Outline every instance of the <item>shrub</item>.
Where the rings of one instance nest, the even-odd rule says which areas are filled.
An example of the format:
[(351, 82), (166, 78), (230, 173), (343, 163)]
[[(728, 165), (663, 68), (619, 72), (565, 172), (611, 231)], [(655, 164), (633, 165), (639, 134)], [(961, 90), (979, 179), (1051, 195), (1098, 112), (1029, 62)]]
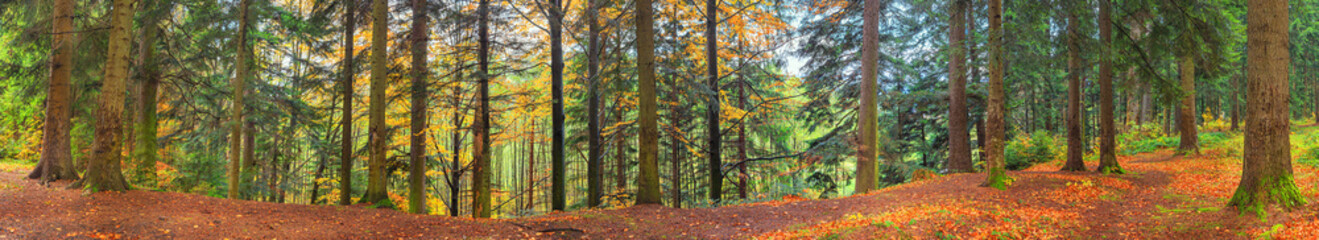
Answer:
[(1018, 170), (1026, 168), (1034, 164), (1050, 161), (1056, 158), (1059, 151), (1056, 152), (1055, 137), (1044, 131), (1037, 131), (1029, 135), (1019, 135), (1013, 138), (1005, 147), (1006, 167), (1011, 170)]

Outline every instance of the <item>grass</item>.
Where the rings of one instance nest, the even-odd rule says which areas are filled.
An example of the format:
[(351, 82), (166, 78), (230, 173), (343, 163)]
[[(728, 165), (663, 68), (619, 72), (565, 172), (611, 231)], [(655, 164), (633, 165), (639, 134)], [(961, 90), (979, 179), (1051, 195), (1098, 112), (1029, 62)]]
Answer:
[(0, 159), (0, 172), (22, 173), (30, 170), (34, 168), (35, 162), (28, 161), (15, 159)]

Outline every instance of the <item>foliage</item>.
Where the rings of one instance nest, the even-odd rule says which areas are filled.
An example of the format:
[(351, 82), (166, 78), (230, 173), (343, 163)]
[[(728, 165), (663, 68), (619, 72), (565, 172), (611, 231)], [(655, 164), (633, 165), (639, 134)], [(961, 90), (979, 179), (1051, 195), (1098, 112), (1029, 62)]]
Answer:
[(1047, 132), (1041, 131), (1037, 131), (1028, 135), (1024, 134), (1018, 135), (1008, 142), (1005, 148), (1006, 167), (1010, 170), (1019, 170), (1024, 169), (1036, 164), (1052, 161), (1060, 157), (1064, 152), (1056, 141), (1056, 137)]

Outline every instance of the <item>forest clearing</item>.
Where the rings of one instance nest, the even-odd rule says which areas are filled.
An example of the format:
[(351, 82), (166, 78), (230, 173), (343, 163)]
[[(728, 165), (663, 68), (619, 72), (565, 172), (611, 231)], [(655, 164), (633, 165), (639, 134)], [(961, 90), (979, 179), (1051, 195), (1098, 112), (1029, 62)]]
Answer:
[(1319, 0), (434, 0), (0, 0), (0, 239), (784, 239), (1316, 239), (1319, 225), (1319, 160)]
[[(232, 200), (179, 193), (145, 191), (99, 194), (89, 198), (80, 196), (81, 191), (42, 187), (21, 177), (29, 166), (6, 164), (0, 176), (0, 217), (0, 239), (98, 238), (187, 239), (222, 237), (236, 239), (342, 239), (346, 238), (417, 239), (819, 239), (835, 238), (852, 239), (1075, 239), (1080, 238), (1101, 239), (1312, 239), (1319, 236), (1319, 208), (1313, 205), (1292, 211), (1271, 211), (1263, 218), (1224, 207), (1240, 175), (1240, 133), (1205, 148), (1203, 155), (1187, 157), (1173, 156), (1170, 148), (1118, 157), (1129, 174), (1115, 175), (1092, 172), (1060, 172), (1061, 162), (1053, 161), (1007, 174), (1014, 179), (1006, 192), (976, 186), (984, 175), (967, 173), (933, 177), (862, 195), (826, 200), (809, 200), (791, 196), (771, 201), (713, 208), (678, 209), (654, 205), (554, 213), (543, 216), (493, 220), (414, 215), (365, 205), (343, 206), (312, 206)], [(1296, 166), (1297, 185), (1308, 199), (1319, 197), (1319, 160)], [(1296, 137), (1319, 145), (1319, 127), (1299, 128)]]

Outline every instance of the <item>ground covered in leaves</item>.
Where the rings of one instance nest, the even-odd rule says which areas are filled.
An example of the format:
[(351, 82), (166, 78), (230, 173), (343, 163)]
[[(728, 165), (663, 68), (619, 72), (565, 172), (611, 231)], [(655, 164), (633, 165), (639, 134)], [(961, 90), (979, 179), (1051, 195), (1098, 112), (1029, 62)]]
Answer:
[[(415, 215), (361, 206), (307, 206), (231, 200), (179, 193), (137, 191), (83, 195), (81, 191), (42, 186), (22, 178), (28, 169), (0, 163), (0, 239), (118, 238), (131, 239), (377, 239), (386, 238), (461, 239), (465, 238), (514, 239), (584, 238), (607, 239), (782, 239), (808, 238), (880, 239), (996, 238), (1061, 239), (1138, 238), (1194, 239), (1255, 238), (1319, 239), (1319, 203), (1290, 211), (1274, 209), (1264, 218), (1223, 207), (1240, 179), (1240, 135), (1216, 146), (1207, 146), (1200, 155), (1174, 158), (1168, 149), (1119, 158), (1128, 175), (1058, 172), (1060, 163), (1043, 164), (1009, 174), (1014, 180), (1006, 191), (977, 187), (984, 174), (955, 174), (892, 187), (869, 194), (829, 200), (807, 200), (790, 197), (778, 201), (704, 209), (674, 209), (656, 206), (640, 206), (618, 209), (576, 211), (529, 218), (487, 220)], [(1299, 187), (1311, 201), (1319, 201), (1319, 170), (1306, 164), (1294, 166)]]

